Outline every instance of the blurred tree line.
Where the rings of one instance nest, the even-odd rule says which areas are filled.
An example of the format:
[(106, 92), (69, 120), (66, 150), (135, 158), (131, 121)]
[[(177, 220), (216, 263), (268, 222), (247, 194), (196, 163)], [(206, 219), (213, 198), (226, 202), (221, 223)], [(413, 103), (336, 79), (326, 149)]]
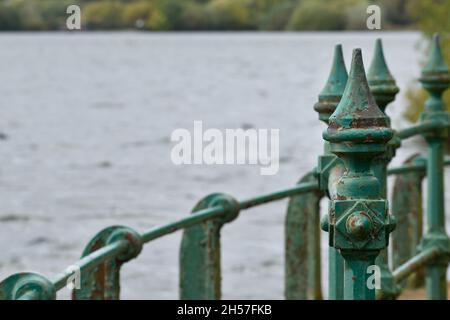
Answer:
[(65, 28), (66, 9), (69, 4), (78, 4), (82, 11), (83, 29), (94, 30), (137, 29), (161, 31), (166, 30), (353, 30), (366, 29), (366, 7), (371, 4), (378, 4), (382, 9), (383, 29), (409, 27), (413, 22), (413, 18), (406, 4), (408, 0), (341, 0), (337, 1), (323, 0), (94, 0), (0, 0), (0, 30), (56, 30)]
[[(408, 2), (408, 10), (411, 14), (411, 17), (416, 20), (418, 26), (425, 36), (427, 51), (429, 46), (429, 42), (434, 32), (439, 32), (441, 41), (442, 50), (448, 66), (450, 66), (450, 0), (412, 0)], [(425, 90), (420, 87), (411, 87), (406, 93), (410, 104), (405, 113), (406, 118), (413, 122), (417, 121), (420, 113), (423, 111), (425, 100), (427, 99), (428, 95)], [(448, 111), (450, 111), (450, 90), (447, 90), (444, 96), (445, 103)], [(428, 56), (428, 51), (424, 53), (424, 57)], [(423, 63), (425, 64), (425, 57)]]

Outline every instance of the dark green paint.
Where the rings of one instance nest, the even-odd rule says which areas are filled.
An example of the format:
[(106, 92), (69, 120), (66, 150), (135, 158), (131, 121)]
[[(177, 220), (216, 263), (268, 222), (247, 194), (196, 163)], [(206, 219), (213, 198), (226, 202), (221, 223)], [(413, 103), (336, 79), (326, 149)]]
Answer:
[(330, 150), (343, 160), (346, 169), (336, 184), (336, 195), (332, 197), (329, 216), (329, 231), (331, 244), (340, 251), (345, 260), (344, 279), (344, 299), (375, 299), (375, 291), (373, 287), (367, 286), (366, 281), (368, 277), (367, 268), (375, 263), (375, 259), (381, 250), (387, 247), (390, 233), (394, 226), (393, 218), (387, 214), (388, 209), (387, 202), (383, 195), (379, 180), (374, 175), (371, 169), (371, 163), (375, 157), (386, 152), (388, 141), (393, 137), (393, 132), (389, 127), (389, 121), (387, 117), (378, 107), (369, 89), (365, 73), (360, 49), (354, 49), (352, 63), (348, 81), (342, 98), (334, 113), (330, 116), (328, 129), (324, 134), (324, 138), (330, 142)]
[[(286, 299), (313, 299), (315, 300), (322, 299), (321, 282), (320, 243), (319, 223), (320, 213), (319, 203), (323, 194), (318, 188), (314, 191), (294, 196), (290, 198), (285, 222), (285, 295)], [(315, 182), (317, 178), (313, 173), (309, 173), (302, 178), (298, 183)]]
[[(314, 107), (315, 111), (319, 113), (319, 119), (328, 125), (329, 118), (335, 110), (341, 99), (348, 79), (348, 75), (343, 56), (342, 47), (340, 44), (335, 46), (332, 65), (329, 77), (325, 86), (318, 97), (318, 101)], [(339, 252), (330, 246), (328, 249), (329, 253), (328, 270), (328, 295), (330, 300), (341, 300), (343, 297), (343, 289), (344, 285), (343, 270), (344, 269), (343, 260)], [(342, 161), (335, 155), (331, 153), (328, 141), (324, 141), (324, 154), (319, 156), (317, 172), (320, 190), (326, 193), (327, 196), (330, 197), (329, 183), (330, 175), (335, 176), (341, 174), (340, 169), (342, 166)]]
[(3, 280), (0, 284), (0, 300), (52, 300), (56, 299), (56, 290), (52, 282), (45, 277), (36, 273), (24, 272), (20, 273), (14, 274)]
[[(234, 220), (240, 211), (290, 197), (285, 228), (286, 267), (285, 278), (285, 296), (289, 299), (321, 299), (320, 268), (319, 200), (326, 194), (330, 199), (329, 212), (320, 222), (322, 230), (329, 232), (329, 299), (375, 299), (375, 290), (366, 286), (371, 274), (366, 271), (376, 262), (382, 269), (382, 289), (376, 293), (378, 298), (391, 299), (397, 296), (404, 280), (426, 267), (427, 296), (431, 299), (446, 299), (446, 271), (450, 255), (450, 241), (445, 230), (443, 167), (450, 164), (450, 159), (444, 161), (444, 143), (448, 138), (449, 117), (442, 100), (442, 95), (450, 83), (450, 75), (440, 52), (439, 39), (434, 36), (429, 61), (423, 70), (420, 80), (430, 95), (419, 123), (395, 133), (390, 129), (390, 120), (384, 112), (387, 105), (395, 99), (398, 89), (386, 63), (380, 39), (376, 43), (374, 57), (366, 79), (360, 49), (354, 51), (350, 76), (346, 72), (341, 45), (336, 46), (330, 75), (314, 107), (322, 121), (329, 125), (325, 134), (324, 153), (319, 158), (317, 170), (307, 175), (295, 186), (239, 202), (227, 195), (213, 194), (199, 202), (191, 215), (165, 225), (148, 230), (141, 234), (129, 228), (118, 226), (106, 228), (94, 237), (84, 251), (81, 259), (74, 264), (81, 270), (81, 289), (73, 292), (73, 299), (118, 299), (120, 295), (120, 270), (122, 265), (139, 254), (144, 244), (166, 235), (184, 229), (180, 252), (180, 299), (221, 299), (220, 234), (223, 225)], [(56, 298), (56, 292), (64, 287), (71, 274), (68, 270), (50, 280), (36, 273), (19, 273), (9, 276), (0, 283), (0, 300), (48, 300)], [(402, 140), (422, 134), (428, 143), (428, 154), (426, 158), (413, 158), (402, 167), (386, 170)], [(394, 273), (389, 272), (386, 247), (389, 243), (389, 235), (395, 228), (395, 219), (388, 214), (386, 174), (398, 175), (394, 189), (393, 210), (399, 221), (398, 231), (394, 235)], [(426, 172), (427, 178), (427, 226), (425, 236), (421, 239), (421, 182)], [(417, 253), (414, 248), (420, 240)]]
[[(396, 218), (397, 226), (392, 235), (393, 257), (393, 265), (394, 269), (398, 268), (414, 256), (417, 252), (417, 248), (422, 237), (423, 220), (422, 203), (422, 182), (425, 176), (426, 159), (419, 155), (414, 155), (405, 161), (405, 165), (418, 165), (422, 170), (415, 170), (401, 174), (396, 177), (393, 189), (392, 208), (392, 213)], [(409, 287), (413, 288), (417, 288), (423, 285), (424, 281), (423, 270), (419, 270), (418, 273), (415, 273), (408, 279)]]
[(342, 50), (342, 46), (340, 44), (335, 46), (334, 55), (333, 59), (332, 66), (329, 77), (325, 86), (321, 92), (320, 92), (318, 101), (313, 108), (319, 113), (319, 119), (326, 123), (328, 123), (329, 116), (333, 113), (341, 98), (347, 82), (348, 76), (343, 56)]
[[(429, 299), (438, 300), (447, 300), (447, 284), (446, 273), (450, 248), (450, 240), (446, 233), (445, 227), (444, 184), (443, 168), (444, 164), (444, 146), (445, 142), (448, 138), (448, 129), (425, 133), (424, 136), (428, 144), (427, 175), (427, 231), (423, 238), (419, 249), (422, 251), (432, 248), (437, 248), (447, 254), (437, 259), (433, 260), (426, 268), (426, 283), (427, 295)], [(423, 70), (420, 80), (423, 86), (429, 92), (429, 97), (425, 104), (425, 110), (421, 116), (421, 122), (432, 122), (445, 120), (449, 124), (449, 115), (446, 111), (442, 97), (444, 91), (449, 87), (450, 81), (450, 76), (448, 67), (446, 66), (441, 52), (438, 35), (434, 35), (432, 43), (429, 61)]]
[[(375, 48), (371, 64), (368, 73), (367, 78), (370, 90), (379, 108), (384, 112), (388, 104), (394, 101), (395, 97), (399, 90), (393, 77), (387, 66), (383, 50), (381, 39), (376, 39)], [(399, 140), (393, 138), (387, 145), (386, 151), (375, 158), (372, 162), (372, 171), (379, 181), (381, 190), (380, 191), (382, 197), (387, 199), (387, 167), (389, 163), (395, 155), (395, 151), (400, 145)], [(389, 268), (389, 264), (388, 249), (382, 250), (375, 263), (380, 267), (381, 273), (381, 289), (384, 299), (393, 299), (397, 296), (398, 292), (393, 276)], [(389, 124), (391, 119), (386, 115)]]
[(224, 194), (211, 194), (199, 202), (192, 211), (193, 216), (199, 210), (216, 206), (221, 206), (225, 208), (225, 215), (217, 219), (211, 220), (185, 229), (183, 233), (179, 256), (180, 262), (180, 299), (194, 299), (209, 300), (221, 298), (221, 257), (220, 234), (221, 229), (224, 224), (233, 221), (239, 215), (239, 203), (233, 198)]
[(375, 48), (373, 57), (368, 73), (367, 77), (369, 86), (379, 108), (384, 112), (387, 105), (393, 101), (394, 101), (396, 94), (400, 91), (396, 84), (395, 80), (388, 69), (383, 50), (381, 39), (377, 39), (375, 44)]
[(120, 268), (126, 262), (138, 256), (142, 249), (142, 240), (139, 234), (135, 231), (129, 228), (121, 226), (111, 226), (99, 232), (88, 244), (83, 252), (82, 257), (86, 257), (99, 250), (109, 245), (120, 242), (124, 243), (124, 249), (112, 258), (106, 259), (93, 268), (85, 272), (81, 275), (81, 283), (80, 289), (74, 289), (71, 297), (75, 300), (116, 300), (120, 298)]

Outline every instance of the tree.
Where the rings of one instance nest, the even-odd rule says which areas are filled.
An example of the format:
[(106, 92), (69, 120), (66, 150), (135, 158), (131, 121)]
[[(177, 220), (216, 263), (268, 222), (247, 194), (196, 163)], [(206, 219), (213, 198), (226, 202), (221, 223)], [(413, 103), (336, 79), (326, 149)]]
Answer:
[(119, 29), (122, 25), (122, 20), (121, 16), (125, 5), (118, 1), (101, 1), (99, 2), (93, 2), (86, 5), (83, 9), (83, 15), (87, 28), (94, 29)]
[(344, 30), (346, 26), (346, 16), (345, 12), (340, 5), (333, 2), (318, 0), (305, 0), (299, 4), (293, 13), (287, 25), (286, 29), (291, 30)]

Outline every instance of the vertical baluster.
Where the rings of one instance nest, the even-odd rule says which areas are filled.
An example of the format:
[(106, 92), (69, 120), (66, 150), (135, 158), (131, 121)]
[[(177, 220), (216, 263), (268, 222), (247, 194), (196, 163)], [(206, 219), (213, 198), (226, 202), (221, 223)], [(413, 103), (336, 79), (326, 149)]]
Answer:
[[(398, 175), (395, 180), (392, 199), (392, 213), (395, 217), (398, 225), (392, 234), (393, 262), (393, 268), (396, 269), (416, 254), (418, 246), (422, 237), (423, 218), (422, 201), (422, 182), (425, 176), (425, 167), (424, 170), (413, 171)], [(421, 287), (424, 283), (424, 279), (423, 270), (420, 270), (408, 278), (409, 287), (414, 288)], [(404, 162), (405, 165), (421, 164), (425, 165), (426, 161), (425, 158), (419, 155), (414, 155)]]
[[(319, 99), (314, 108), (319, 114), (319, 119), (328, 125), (329, 118), (336, 108), (342, 97), (348, 77), (343, 56), (341, 44), (335, 46), (333, 61), (331, 71), (325, 86), (319, 95)], [(343, 299), (343, 259), (337, 250), (330, 246), (328, 250), (328, 298), (332, 300), (339, 300)], [(330, 152), (329, 147), (329, 141), (324, 141), (324, 154), (319, 157), (318, 171), (319, 173), (319, 185), (321, 190), (329, 196), (328, 183), (330, 175), (333, 170), (338, 176), (341, 172), (342, 164), (339, 158)]]
[(393, 221), (388, 212), (387, 202), (381, 193), (380, 183), (371, 171), (371, 163), (374, 158), (386, 151), (386, 145), (393, 135), (386, 116), (377, 106), (369, 89), (365, 73), (360, 49), (355, 49), (353, 53), (351, 70), (343, 96), (335, 111), (330, 117), (328, 130), (324, 132), (324, 139), (330, 142), (330, 150), (343, 160), (346, 170), (336, 183), (336, 195), (332, 197), (328, 225), (330, 240), (333, 246), (340, 251), (345, 261), (344, 274), (344, 299), (364, 299), (371, 300), (375, 299), (375, 288), (372, 283), (368, 284), (371, 268), (375, 263), (375, 259), (381, 250), (387, 247), (389, 238), (389, 233), (393, 228)]
[[(319, 225), (318, 221), (320, 213), (319, 203), (323, 193), (318, 190), (316, 191), (294, 196), (290, 198), (285, 222), (285, 295), (286, 299), (322, 299), (320, 275), (320, 244)], [(299, 183), (309, 182), (317, 179), (313, 173), (309, 173), (302, 178)]]
[(138, 256), (142, 249), (142, 243), (140, 235), (135, 231), (127, 227), (121, 226), (111, 226), (99, 232), (88, 244), (83, 252), (82, 258), (101, 248), (117, 241), (123, 241), (127, 243), (127, 248), (125, 252), (118, 256), (104, 261), (93, 269), (81, 274), (80, 285), (79, 289), (73, 289), (71, 297), (75, 300), (118, 300), (120, 297), (120, 270), (122, 265), (132, 259)]
[[(445, 229), (444, 186), (444, 172), (443, 168), (444, 156), (444, 144), (448, 137), (448, 129), (429, 133), (424, 135), (428, 145), (427, 174), (427, 231), (421, 244), (421, 251), (430, 247), (436, 247), (448, 253), (450, 246), (450, 241)], [(423, 68), (420, 80), (423, 86), (429, 92), (429, 97), (425, 104), (425, 110), (421, 115), (421, 121), (445, 121), (447, 124), (449, 117), (442, 99), (443, 92), (449, 87), (450, 79), (449, 70), (445, 63), (441, 53), (438, 35), (434, 35), (428, 64)], [(427, 295), (429, 299), (447, 299), (447, 290), (446, 271), (448, 262), (448, 258), (444, 256), (431, 263), (426, 269), (426, 279)]]
[(212, 220), (187, 228), (183, 232), (179, 256), (180, 266), (179, 277), (180, 291), (180, 299), (191, 299), (216, 300), (221, 298), (221, 265), (220, 261), (221, 255), (220, 232), (223, 225), (237, 218), (239, 211), (239, 205), (237, 201), (228, 195), (220, 194), (211, 194), (200, 201), (193, 210), (194, 215), (196, 211), (217, 206), (223, 206), (225, 209), (225, 215), (219, 219)]
[[(367, 78), (370, 90), (375, 100), (381, 111), (385, 112), (387, 105), (393, 101), (399, 90), (387, 66), (385, 59), (381, 40), (377, 39), (375, 45), (374, 55), (369, 69)], [(394, 137), (390, 142), (385, 152), (375, 158), (372, 165), (372, 169), (380, 184), (382, 197), (387, 199), (387, 165), (395, 155), (395, 150), (400, 144), (399, 140)], [(377, 259), (377, 264), (380, 268), (381, 272), (381, 290), (383, 299), (394, 299), (398, 293), (393, 276), (389, 268), (388, 251), (386, 247), (381, 253)], [(389, 124), (391, 119), (386, 115)]]

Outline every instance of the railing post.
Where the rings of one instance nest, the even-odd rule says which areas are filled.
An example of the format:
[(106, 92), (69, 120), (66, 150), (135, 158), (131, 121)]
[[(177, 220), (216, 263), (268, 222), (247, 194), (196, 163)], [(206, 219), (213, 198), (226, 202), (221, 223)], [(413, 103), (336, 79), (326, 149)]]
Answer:
[(358, 299), (375, 300), (375, 285), (369, 282), (375, 259), (381, 250), (387, 247), (390, 233), (394, 226), (392, 219), (388, 212), (387, 200), (382, 197), (380, 183), (371, 171), (371, 161), (377, 156), (386, 151), (386, 145), (393, 135), (386, 116), (377, 106), (369, 89), (365, 73), (360, 49), (354, 49), (351, 68), (343, 98), (330, 118), (328, 130), (324, 132), (324, 139), (330, 141), (330, 150), (343, 160), (346, 170), (336, 184), (336, 195), (332, 197), (328, 225), (331, 244), (340, 251), (345, 261), (344, 276), (344, 298), (349, 300)]
[[(367, 78), (370, 90), (375, 100), (381, 111), (385, 113), (385, 110), (388, 104), (394, 101), (399, 89), (396, 85), (395, 81), (388, 68), (385, 59), (381, 40), (377, 39), (375, 45), (373, 58), (369, 69)], [(401, 142), (394, 137), (390, 142), (385, 152), (378, 156), (373, 160), (372, 169), (380, 184), (381, 190), (381, 196), (387, 200), (387, 165), (395, 155), (395, 151)], [(381, 290), (383, 299), (393, 299), (397, 296), (398, 292), (393, 276), (389, 268), (388, 250), (384, 248), (381, 252), (376, 261), (381, 271)], [(390, 125), (390, 118), (386, 115), (387, 120)]]
[(100, 231), (88, 244), (83, 251), (82, 258), (105, 246), (113, 243), (117, 241), (125, 241), (127, 244), (127, 250), (119, 256), (104, 261), (93, 269), (81, 274), (80, 285), (79, 289), (75, 288), (72, 292), (72, 298), (75, 300), (118, 300), (120, 297), (120, 268), (126, 262), (138, 256), (142, 249), (142, 243), (140, 235), (135, 231), (127, 227), (121, 226), (112, 226)]
[[(325, 86), (319, 95), (319, 99), (314, 108), (319, 114), (319, 119), (328, 125), (329, 118), (335, 110), (341, 99), (347, 82), (348, 76), (342, 52), (342, 47), (340, 44), (335, 46), (333, 61), (331, 71), (329, 77)], [(342, 257), (338, 251), (330, 245), (328, 251), (328, 298), (331, 300), (339, 300), (343, 299), (343, 266), (344, 262)], [(328, 185), (330, 174), (342, 166), (342, 162), (337, 156), (330, 152), (329, 141), (324, 141), (324, 154), (319, 157), (318, 169), (319, 179), (319, 186), (322, 192), (326, 192), (327, 196), (330, 196)]]
[(239, 211), (239, 204), (235, 199), (228, 195), (215, 193), (208, 196), (201, 200), (195, 207), (192, 212), (194, 215), (196, 211), (217, 206), (223, 206), (225, 210), (225, 215), (219, 219), (211, 220), (185, 229), (182, 236), (179, 259), (180, 265), (179, 277), (180, 291), (180, 299), (186, 299), (217, 300), (221, 298), (221, 265), (220, 260), (221, 256), (220, 231), (223, 225), (237, 218)]
[[(392, 201), (392, 213), (395, 217), (397, 222), (397, 226), (392, 235), (393, 267), (395, 269), (402, 265), (414, 256), (417, 252), (417, 248), (422, 237), (423, 218), (422, 207), (422, 182), (425, 176), (425, 167), (424, 170), (413, 171), (397, 175), (394, 183)], [(416, 288), (424, 285), (424, 279), (422, 269), (410, 277), (408, 282), (411, 288)], [(417, 154), (404, 161), (405, 165), (418, 164), (425, 164), (427, 159)]]
[[(303, 194), (297, 195), (290, 198), (285, 222), (285, 295), (286, 299), (297, 300), (313, 299), (317, 300), (322, 299), (321, 282), (320, 243), (319, 224), (320, 210), (319, 203), (323, 193), (319, 190)], [(318, 178), (313, 173), (309, 173), (302, 178), (299, 183), (314, 181)]]
[[(448, 129), (429, 133), (424, 135), (428, 145), (427, 174), (427, 231), (421, 244), (421, 251), (431, 247), (435, 247), (448, 253), (450, 246), (450, 241), (445, 229), (444, 186), (444, 173), (443, 169), (444, 159), (444, 146), (445, 142), (448, 137)], [(448, 124), (449, 114), (445, 112), (445, 108), (442, 98), (443, 92), (449, 87), (450, 79), (449, 70), (445, 63), (441, 53), (438, 35), (434, 35), (428, 64), (423, 68), (420, 80), (423, 86), (429, 93), (429, 97), (425, 104), (425, 110), (421, 116), (421, 121), (444, 121)], [(447, 284), (446, 273), (448, 262), (448, 256), (445, 255), (426, 266), (426, 281), (427, 295), (429, 299), (447, 299)]]

